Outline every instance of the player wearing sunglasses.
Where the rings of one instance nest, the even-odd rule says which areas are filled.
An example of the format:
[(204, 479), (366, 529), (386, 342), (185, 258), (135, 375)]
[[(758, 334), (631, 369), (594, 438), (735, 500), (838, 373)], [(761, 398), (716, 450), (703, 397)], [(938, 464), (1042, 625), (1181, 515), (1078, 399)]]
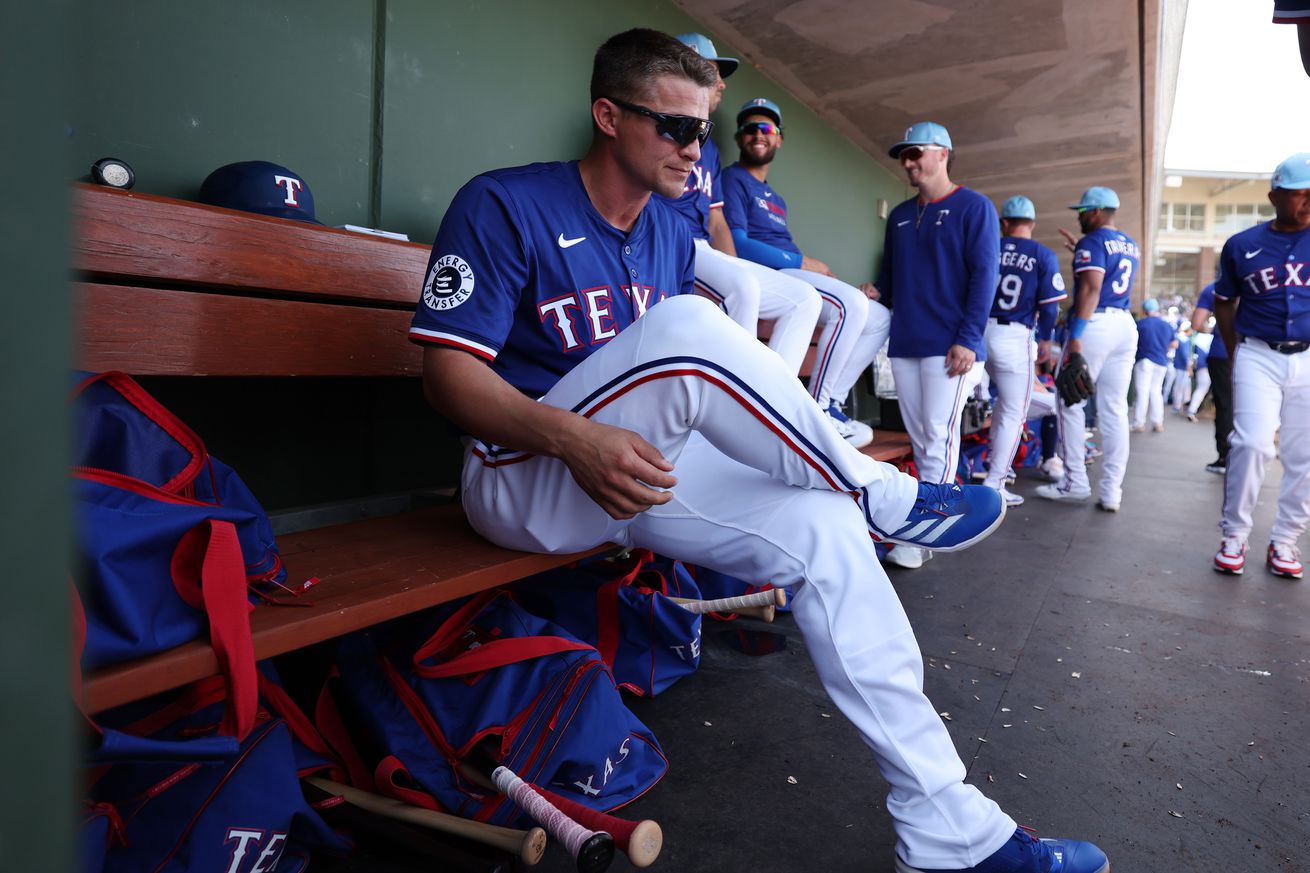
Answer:
[(841, 408), (860, 374), (868, 367), (887, 338), (890, 313), (859, 290), (835, 277), (827, 264), (801, 252), (789, 230), (786, 201), (767, 182), (769, 168), (783, 144), (782, 115), (779, 106), (763, 97), (745, 103), (737, 115), (739, 161), (725, 170), (725, 214), (740, 256), (805, 282), (816, 290), (822, 303), (818, 319), (822, 326), (809, 385), (810, 393), (848, 440), (859, 447), (872, 441), (872, 431), (865, 423), (849, 418)]
[[(705, 119), (716, 76), (711, 64), (669, 35), (637, 29), (613, 37), (596, 53), (592, 90), (593, 143), (583, 160), (494, 171), (477, 177), (456, 194), (437, 233), (410, 337), (424, 345), (423, 388), (430, 403), (468, 434), (461, 503), (474, 530), (504, 547), (551, 553), (584, 551), (609, 543), (654, 551), (735, 575), (791, 587), (794, 617), (826, 690), (861, 732), (892, 787), (886, 801), (898, 834), (896, 869), (959, 869), (991, 856), (998, 862), (974, 869), (1030, 873), (1052, 870), (1052, 849), (1016, 829), (1015, 822), (971, 784), (938, 711), (922, 692), (923, 660), (900, 600), (877, 561), (871, 535), (929, 540), (935, 548), (962, 549), (986, 537), (1004, 518), (1004, 502), (983, 486), (929, 486), (858, 452), (838, 436), (781, 360), (693, 290), (694, 247), (684, 222), (652, 192), (676, 198), (700, 153), (695, 137), (680, 145), (691, 124), (666, 137), (646, 113), (623, 108), (612, 97), (661, 115)], [(1063, 873), (1105, 873), (1104, 855), (1087, 843), (1063, 842)]]
[[(888, 154), (899, 163), (918, 195), (894, 207), (886, 223), (882, 264), (876, 285), (866, 286), (865, 291), (892, 308), (889, 352), (900, 410), (912, 443), (920, 480), (928, 482), (955, 482), (959, 452), (960, 417), (966, 400), (981, 382), (986, 351), (984, 334), (997, 287), (1000, 256), (999, 218), (993, 205), (985, 196), (955, 184), (948, 174), (953, 145), (945, 127), (932, 121), (913, 124)], [(909, 568), (919, 567), (931, 552), (897, 547), (886, 558), (890, 562)]]
[[(820, 300), (811, 285), (739, 257), (723, 214), (720, 154), (712, 138), (701, 143), (701, 154), (679, 197), (665, 201), (684, 217), (695, 242), (695, 274), (697, 291), (720, 305), (731, 319), (754, 337), (760, 317), (774, 321), (768, 345), (782, 357), (791, 373), (798, 373), (809, 347), (820, 308)], [(721, 101), (725, 79), (735, 71), (739, 62), (735, 58), (719, 56), (712, 42), (700, 33), (689, 33), (676, 37), (716, 67), (719, 81), (711, 91), (709, 110), (712, 114)]]

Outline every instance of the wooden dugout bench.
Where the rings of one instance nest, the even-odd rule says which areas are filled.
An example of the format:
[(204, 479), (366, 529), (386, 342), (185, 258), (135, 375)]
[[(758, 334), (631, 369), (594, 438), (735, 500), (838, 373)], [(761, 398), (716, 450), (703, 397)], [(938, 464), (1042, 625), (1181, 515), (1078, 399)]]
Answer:
[[(405, 338), (430, 250), (425, 246), (154, 196), (80, 184), (73, 191), (76, 365), (91, 371), (120, 370), (139, 376), (345, 377), (420, 376), (422, 351)], [(318, 576), (308, 608), (260, 607), (250, 617), (256, 658), (271, 657), (568, 563), (579, 555), (539, 555), (495, 547), (470, 529), (459, 506), (447, 505), (279, 536), (290, 584)], [(97, 671), (85, 678), (83, 708), (90, 714), (217, 674), (218, 664), (208, 643), (200, 640), (148, 658)], [(892, 462), (909, 452), (904, 434), (887, 434), (864, 451)]]

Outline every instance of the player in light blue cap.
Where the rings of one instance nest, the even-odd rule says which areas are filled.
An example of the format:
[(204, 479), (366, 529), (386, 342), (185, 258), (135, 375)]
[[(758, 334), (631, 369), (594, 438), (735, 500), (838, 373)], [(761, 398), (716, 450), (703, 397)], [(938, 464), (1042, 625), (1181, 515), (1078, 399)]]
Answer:
[[(893, 309), (888, 351), (902, 417), (912, 444), (914, 459), (922, 482), (949, 482), (955, 479), (960, 447), (960, 418), (966, 400), (982, 382), (986, 355), (984, 336), (997, 291), (1000, 233), (996, 208), (985, 196), (954, 183), (948, 173), (953, 143), (944, 125), (926, 121), (912, 124), (888, 153), (899, 163), (918, 195), (897, 205), (887, 218), (882, 262), (876, 283), (864, 291)], [(930, 553), (898, 546), (888, 553), (886, 561), (909, 569), (920, 565)]]
[(953, 150), (952, 141), (946, 128), (937, 122), (916, 122), (906, 130), (904, 138), (889, 149), (889, 156), (894, 159), (898, 159), (902, 150), (908, 147), (936, 146), (948, 150)]
[[(1074, 245), (1075, 298), (1069, 312), (1069, 338), (1065, 346), (1066, 357), (1080, 353), (1096, 386), (1097, 417), (1103, 440), (1104, 464), (1100, 482), (1098, 507), (1111, 513), (1119, 510), (1122, 497), (1122, 485), (1129, 453), (1129, 422), (1127, 398), (1137, 348), (1138, 330), (1130, 309), (1133, 284), (1141, 265), (1141, 250), (1133, 240), (1114, 227), (1115, 215), (1121, 200), (1111, 188), (1096, 186), (1086, 189), (1078, 204), (1069, 207), (1077, 211), (1082, 237)], [(1086, 469), (1084, 436), (1086, 400), (1070, 406), (1060, 403), (1061, 451), (1066, 474), (1061, 482), (1037, 487), (1038, 496), (1057, 501), (1085, 501), (1092, 493)], [(1074, 239), (1067, 231), (1061, 230), (1067, 241)]]
[(1304, 539), (1310, 519), (1310, 365), (1310, 183), (1310, 152), (1301, 152), (1282, 161), (1272, 174), (1269, 198), (1275, 209), (1275, 218), (1230, 237), (1221, 251), (1214, 290), (1217, 327), (1232, 356), (1233, 428), (1226, 465), (1225, 492), (1221, 524), (1223, 538), (1213, 566), (1222, 573), (1239, 574), (1243, 571), (1253, 513), (1263, 482), (1266, 465), (1275, 455), (1275, 434), (1281, 430), (1279, 456), (1283, 470), (1282, 488), (1266, 554), (1267, 571), (1285, 578), (1302, 578), (1303, 570), (1298, 543)]
[[(1008, 473), (1022, 438), (1023, 424), (1031, 403), (1036, 361), (1047, 359), (1060, 301), (1068, 297), (1055, 252), (1032, 239), (1037, 209), (1029, 198), (1016, 194), (1002, 205), (999, 278), (984, 335), (987, 375), (997, 394), (992, 416), (988, 470), (984, 484), (1000, 492), (1008, 505), (1020, 505), (1024, 498), (1005, 488)], [(1035, 323), (1038, 343), (1033, 343)]]

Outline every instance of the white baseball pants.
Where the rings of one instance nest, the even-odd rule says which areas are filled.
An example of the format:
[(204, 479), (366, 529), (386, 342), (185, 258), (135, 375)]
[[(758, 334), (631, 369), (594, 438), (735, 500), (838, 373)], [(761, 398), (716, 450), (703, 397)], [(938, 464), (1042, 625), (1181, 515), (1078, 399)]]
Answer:
[(1144, 358), (1136, 362), (1133, 371), (1133, 382), (1136, 387), (1136, 395), (1130, 425), (1134, 428), (1144, 427), (1148, 417), (1153, 425), (1163, 423), (1163, 414), (1164, 400), (1163, 387), (1166, 367)]
[(1196, 371), (1196, 383), (1188, 409), (1189, 415), (1196, 415), (1211, 387), (1211, 378), (1208, 367), (1204, 367)]
[(707, 240), (696, 240), (695, 271), (697, 289), (721, 305), (730, 317), (752, 336), (756, 336), (758, 320), (762, 318), (775, 322), (767, 345), (781, 356), (793, 374), (798, 374), (808, 351), (822, 304), (814, 288), (804, 282), (753, 262), (730, 256), (713, 248)]
[(787, 268), (779, 272), (805, 281), (816, 289), (822, 301), (819, 321), (823, 326), (818, 341), (816, 357), (809, 381), (810, 391), (821, 408), (826, 408), (833, 399), (842, 404), (862, 372), (869, 367), (887, 339), (890, 327), (891, 313), (883, 304), (871, 300), (859, 289), (830, 276), (800, 269)]
[(1252, 528), (1252, 514), (1264, 477), (1266, 464), (1275, 456), (1274, 435), (1281, 427), (1278, 448), (1283, 474), (1277, 511), (1271, 534), (1273, 540), (1295, 544), (1305, 533), (1310, 516), (1310, 350), (1288, 356), (1273, 350), (1260, 341), (1247, 338), (1233, 358), (1233, 428), (1227, 462), (1222, 527), (1223, 535), (1248, 538)]
[[(1096, 386), (1097, 420), (1101, 435), (1103, 456), (1103, 470), (1099, 488), (1099, 499), (1108, 504), (1120, 504), (1122, 497), (1122, 484), (1129, 454), (1127, 396), (1133, 368), (1137, 341), (1137, 327), (1130, 313), (1125, 309), (1111, 308), (1093, 314), (1081, 339), (1082, 352)], [(1060, 455), (1065, 467), (1065, 477), (1061, 487), (1068, 491), (1087, 491), (1090, 487), (1086, 466), (1084, 435), (1086, 422), (1085, 401), (1070, 407), (1060, 402)]]
[(890, 358), (902, 418), (910, 437), (920, 481), (933, 483), (954, 482), (957, 472), (961, 434), (960, 417), (967, 398), (973, 394), (984, 373), (984, 363), (976, 362), (964, 376), (948, 377), (944, 355), (924, 358)]
[(1029, 408), (1033, 386), (1036, 348), (1032, 329), (1020, 323), (1001, 324), (994, 318), (989, 318), (984, 337), (987, 353), (984, 370), (997, 389), (996, 403), (992, 407), (988, 472), (983, 484), (997, 490), (1001, 490), (1020, 443), (1026, 414)]
[(465, 459), (463, 501), (471, 525), (490, 540), (511, 548), (550, 552), (586, 549), (610, 541), (626, 547), (642, 547), (737, 576), (791, 587), (795, 616), (825, 689), (870, 747), (891, 789), (886, 800), (903, 858), (919, 868), (970, 867), (999, 848), (1013, 832), (1016, 824), (975, 787), (964, 783), (965, 769), (935, 708), (922, 692), (923, 660), (896, 592), (876, 559), (867, 520), (887, 527), (906, 517), (917, 492), (917, 482), (888, 465), (869, 459), (840, 438), (780, 359), (738, 328), (707, 299), (682, 295), (662, 302), (563, 377), (542, 401), (642, 434), (675, 464), (674, 499), (628, 520), (611, 519), (580, 489), (562, 461), (472, 442)]

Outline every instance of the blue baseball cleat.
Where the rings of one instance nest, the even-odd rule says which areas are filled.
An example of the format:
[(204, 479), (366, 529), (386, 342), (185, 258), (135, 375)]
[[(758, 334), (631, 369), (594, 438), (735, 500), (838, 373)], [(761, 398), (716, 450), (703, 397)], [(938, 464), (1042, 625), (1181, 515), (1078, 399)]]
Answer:
[(909, 866), (896, 856), (895, 873), (1109, 873), (1110, 865), (1106, 855), (1094, 844), (1080, 841), (1055, 839), (1035, 839), (1020, 827), (1001, 848), (977, 865), (957, 870), (923, 870)]
[(1005, 515), (1006, 505), (1001, 493), (984, 485), (933, 484), (920, 482), (916, 500), (904, 524), (892, 531), (873, 531), (881, 538), (893, 543), (946, 552), (964, 549), (984, 539), (999, 526)]

